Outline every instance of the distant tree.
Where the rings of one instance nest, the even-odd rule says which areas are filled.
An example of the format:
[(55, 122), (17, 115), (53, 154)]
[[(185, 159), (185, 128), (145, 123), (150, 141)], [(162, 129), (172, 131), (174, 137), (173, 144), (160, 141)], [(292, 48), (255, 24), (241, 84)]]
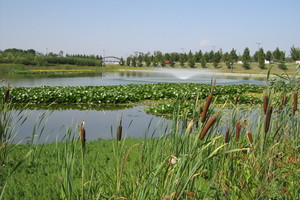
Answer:
[(273, 53), (274, 60), (277, 62), (280, 62), (285, 60), (285, 53), (284, 52), (279, 50), (278, 46)]
[(131, 62), (131, 57), (127, 57), (126, 61), (126, 65), (129, 66), (130, 66)]
[(149, 56), (149, 54), (145, 54), (144, 59), (146, 65), (148, 68), (151, 64), (151, 60)]
[(212, 63), (214, 60), (214, 54), (215, 54), (213, 50), (212, 49), (209, 53), (207, 59), (206, 57), (207, 62)]
[(121, 66), (124, 66), (125, 62), (123, 58), (124, 57), (121, 57), (119, 63)]
[(250, 65), (251, 58), (250, 53), (250, 51), (248, 47), (246, 47), (243, 52), (242, 59), (242, 63), (243, 61), (242, 67), (247, 70), (251, 68)]
[(200, 63), (201, 59), (203, 55), (202, 51), (200, 50), (197, 52), (196, 52), (194, 56), (195, 60), (196, 63)]
[(278, 65), (278, 68), (282, 70), (287, 70), (287, 66), (286, 66), (284, 61), (280, 61)]
[(271, 51), (267, 51), (266, 54), (266, 60), (268, 61), (272, 61), (272, 56), (273, 56)]
[(237, 61), (238, 59), (238, 57), (236, 53), (236, 50), (232, 49), (230, 53), (227, 53), (227, 51), (224, 55), (223, 53), (223, 59), (228, 69), (231, 69), (233, 65), (233, 63)]
[(300, 60), (300, 48), (295, 48), (293, 45), (290, 49), (290, 54), (293, 61)]
[(183, 67), (184, 67), (185, 62), (185, 58), (184, 54), (180, 54), (179, 57), (180, 66)]
[(222, 56), (221, 52), (220, 51), (216, 51), (218, 52), (214, 53), (213, 62), (214, 67), (217, 68), (219, 63), (220, 63)]
[(189, 67), (194, 68), (195, 68), (195, 60), (193, 56), (189, 58), (188, 63)]
[(264, 69), (265, 69), (265, 58), (266, 58), (263, 48), (260, 48), (258, 55), (258, 64), (259, 68)]
[(201, 65), (202, 68), (206, 68), (206, 64), (207, 64), (206, 60), (206, 56), (202, 56), (201, 61), (200, 59)]
[(131, 64), (134, 68), (135, 67), (137, 66), (136, 57), (132, 57), (131, 60)]

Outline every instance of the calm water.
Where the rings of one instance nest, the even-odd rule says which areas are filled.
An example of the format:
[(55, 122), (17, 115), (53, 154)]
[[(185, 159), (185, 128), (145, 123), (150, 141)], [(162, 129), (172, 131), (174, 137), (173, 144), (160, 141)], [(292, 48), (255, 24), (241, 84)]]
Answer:
[[(27, 120), (21, 125), (22, 121), (16, 122), (18, 121), (18, 117), (14, 117), (16, 127), (15, 129), (17, 133), (15, 139), (14, 143), (21, 141), (25, 143), (31, 140), (32, 135), (36, 135), (35, 138), (38, 139), (38, 135), (42, 134), (41, 138), (36, 142), (41, 143), (50, 143), (56, 140), (61, 141), (68, 128), (72, 129), (74, 134), (78, 134), (78, 125), (84, 120), (86, 124), (86, 134), (87, 140), (96, 140), (100, 138), (105, 139), (116, 138), (116, 128), (119, 124), (119, 121), (122, 115), (123, 135), (127, 137), (141, 138), (147, 135), (147, 137), (156, 136), (162, 133), (167, 128), (171, 125), (171, 121), (163, 118), (150, 115), (143, 112), (143, 105), (129, 109), (96, 111), (96, 110), (81, 111), (79, 110), (58, 110), (54, 111), (32, 110), (23, 111), (21, 115), (26, 116)], [(41, 124), (36, 127), (36, 131), (34, 131), (34, 124)], [(17, 116), (17, 110), (12, 115)]]
[(46, 85), (51, 86), (86, 86), (88, 85), (95, 86), (117, 85), (132, 84), (159, 83), (171, 82), (172, 83), (193, 83), (210, 84), (213, 78), (217, 80), (217, 84), (221, 85), (236, 84), (263, 84), (264, 78), (248, 77), (223, 76), (212, 73), (202, 70), (192, 70), (168, 69), (164, 70), (142, 71), (134, 71), (106, 72), (98, 75), (100, 76), (86, 77), (29, 77), (14, 79), (10, 79), (11, 86), (15, 86), (34, 87)]
[[(117, 122), (121, 115), (123, 119), (123, 126), (124, 134), (128, 137), (144, 137), (148, 128), (150, 121), (151, 123), (148, 136), (153, 134), (155, 136), (163, 132), (166, 127), (170, 125), (170, 121), (163, 118), (150, 115), (143, 112), (143, 106), (139, 106), (133, 108), (117, 110), (109, 110), (101, 111), (89, 110), (85, 111), (75, 110), (56, 110), (51, 112), (42, 110), (28, 110), (21, 113), (28, 117), (24, 124), (16, 123), (16, 129), (18, 132), (14, 142), (22, 141), (25, 144), (33, 134), (39, 135), (42, 129), (43, 133), (38, 143), (50, 143), (56, 140), (57, 137), (60, 142), (68, 127), (74, 129), (74, 134), (78, 134), (76, 127), (84, 119), (86, 123), (87, 140), (96, 140), (100, 138), (106, 139), (115, 137)], [(62, 77), (58, 78), (44, 77), (30, 77), (26, 78), (11, 79), (11, 86), (18, 86), (33, 87), (46, 85), (51, 86), (82, 86), (91, 85), (93, 86), (106, 85), (140, 84), (151, 83), (173, 82), (178, 83), (194, 83), (211, 84), (212, 80), (216, 79), (218, 84), (222, 85), (235, 84), (264, 84), (263, 78), (253, 78), (249, 77), (245, 78), (238, 77), (218, 76), (209, 72), (201, 70), (173, 70), (136, 71), (122, 72), (107, 72), (103, 73), (98, 76), (88, 77)], [(41, 121), (41, 125), (37, 129), (36, 133), (32, 132), (37, 121)], [(14, 119), (17, 119), (17, 112), (14, 112)], [(40, 117), (44, 112), (45, 118)], [(44, 125), (44, 130), (42, 127)]]

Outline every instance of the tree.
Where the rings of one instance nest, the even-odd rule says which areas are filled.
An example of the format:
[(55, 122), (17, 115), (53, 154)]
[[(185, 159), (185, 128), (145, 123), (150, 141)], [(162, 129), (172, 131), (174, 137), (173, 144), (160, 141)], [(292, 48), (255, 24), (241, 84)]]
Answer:
[(119, 63), (121, 66), (124, 66), (125, 62), (123, 58), (124, 57), (121, 57)]
[(243, 61), (242, 67), (247, 70), (251, 68), (250, 65), (251, 58), (250, 53), (250, 51), (248, 47), (246, 47), (243, 52), (242, 59), (242, 63)]
[(266, 54), (266, 59), (267, 61), (271, 61), (272, 60), (272, 56), (273, 56), (271, 51), (267, 51)]
[(126, 65), (129, 66), (130, 66), (131, 62), (131, 57), (127, 57), (126, 61)]
[(295, 48), (294, 45), (293, 45), (290, 50), (290, 54), (293, 61), (300, 60), (300, 48)]
[(277, 47), (273, 53), (273, 56), (276, 62), (284, 61), (285, 59), (285, 54), (282, 50), (281, 52), (278, 47)]
[(136, 62), (136, 57), (132, 57), (131, 61), (131, 65), (134, 67), (136, 67), (137, 63)]
[(215, 53), (213, 59), (213, 64), (215, 68), (217, 68), (220, 61), (222, 57), (222, 55), (220, 51), (219, 51)]
[(184, 54), (180, 54), (179, 56), (179, 60), (181, 67), (184, 67), (185, 59)]
[(264, 69), (265, 69), (265, 57), (266, 59), (265, 54), (263, 48), (260, 48), (260, 49), (258, 53), (258, 58), (259, 68)]
[(207, 64), (206, 60), (206, 56), (202, 56), (201, 61), (200, 59), (201, 65), (202, 68), (206, 68), (206, 62)]
[(188, 61), (188, 63), (189, 67), (194, 68), (195, 68), (195, 61), (194, 57), (190, 57)]

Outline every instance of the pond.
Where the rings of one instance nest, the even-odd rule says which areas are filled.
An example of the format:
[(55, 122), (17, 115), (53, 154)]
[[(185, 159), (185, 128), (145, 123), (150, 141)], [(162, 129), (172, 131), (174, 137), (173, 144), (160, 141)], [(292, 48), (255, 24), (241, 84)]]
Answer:
[[(171, 124), (170, 120), (155, 116), (146, 114), (143, 105), (126, 109), (95, 111), (97, 110), (56, 110), (52, 111), (38, 110), (31, 110), (23, 111), (22, 115), (28, 116), (24, 124), (20, 125), (20, 122), (16, 123), (16, 129), (18, 133), (15, 138), (15, 143), (21, 141), (25, 143), (30, 140), (31, 135), (39, 135), (42, 129), (43, 133), (37, 143), (50, 143), (56, 140), (61, 141), (68, 127), (72, 128), (74, 134), (78, 134), (77, 128), (77, 124), (83, 120), (86, 122), (87, 140), (96, 140), (100, 138), (104, 139), (115, 138), (117, 122), (122, 114), (122, 122), (124, 133), (127, 137), (133, 137), (137, 138), (144, 137), (147, 132), (149, 138), (152, 134), (156, 136), (164, 131)], [(11, 86), (18, 86), (33, 87), (45, 85), (54, 86), (83, 86), (90, 85), (94, 86), (103, 85), (142, 84), (149, 83), (174, 82), (177, 83), (194, 83), (211, 84), (212, 80), (216, 79), (217, 83), (221, 85), (236, 84), (264, 84), (264, 78), (250, 77), (227, 76), (216, 74), (203, 70), (172, 70), (159, 69), (150, 71), (130, 71), (108, 72), (103, 73), (98, 76), (74, 77), (29, 77), (14, 79), (11, 80)], [(35, 133), (33, 130), (35, 125), (38, 121), (42, 121), (40, 126)], [(17, 111), (13, 112), (14, 119), (17, 119)], [(44, 113), (45, 117), (41, 117)], [(45, 126), (43, 130), (43, 123)]]
[(217, 79), (217, 84), (221, 85), (236, 84), (260, 84), (260, 85), (264, 83), (265, 77), (249, 76), (221, 74), (216, 73), (206, 70), (200, 70), (196, 69), (192, 70), (186, 69), (156, 69), (154, 70), (145, 70), (127, 71), (105, 72), (99, 74), (95, 76), (61, 77), (54, 77), (36, 76), (38, 77), (30, 76), (24, 76), (18, 78), (10, 79), (11, 86), (15, 86), (34, 87), (46, 85), (51, 86), (97, 86), (114, 85), (135, 84), (158, 83), (163, 83), (167, 82), (176, 83), (193, 83), (210, 84), (213, 79)]

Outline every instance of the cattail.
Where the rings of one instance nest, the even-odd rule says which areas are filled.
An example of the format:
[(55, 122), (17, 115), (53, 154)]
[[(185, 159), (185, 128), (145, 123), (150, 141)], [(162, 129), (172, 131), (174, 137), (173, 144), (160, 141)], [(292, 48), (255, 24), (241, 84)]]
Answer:
[(294, 99), (293, 104), (293, 114), (295, 114), (297, 110), (297, 104), (298, 96), (298, 92), (294, 92), (293, 95), (294, 98), (292, 99)]
[(236, 131), (235, 138), (237, 142), (238, 142), (240, 134), (240, 133), (242, 126), (240, 122), (237, 122), (236, 125)]
[(80, 127), (80, 136), (81, 144), (83, 148), (85, 147), (86, 139), (85, 123), (83, 120)]
[(216, 121), (217, 115), (215, 115), (209, 119), (207, 123), (204, 127), (199, 137), (201, 139), (203, 139), (210, 128), (214, 123)]
[(203, 110), (201, 118), (201, 122), (203, 123), (205, 121), (207, 112), (208, 112), (208, 109), (212, 100), (212, 94), (210, 94), (207, 98), (204, 109)]
[(7, 90), (6, 90), (4, 98), (4, 103), (8, 103), (10, 91), (10, 82), (8, 82)]
[(228, 143), (229, 141), (229, 129), (230, 128), (226, 127), (225, 138), (225, 143)]
[(273, 111), (272, 106), (270, 106), (266, 116), (265, 127), (265, 133), (267, 133), (269, 129), (270, 123), (272, 112)]
[(248, 135), (248, 139), (250, 143), (250, 144), (254, 144), (253, 143), (252, 133), (250, 132), (248, 132), (247, 137)]
[(266, 94), (264, 95), (263, 104), (263, 109), (265, 116), (267, 113), (267, 111), (269, 98), (268, 94)]
[(239, 95), (237, 95), (234, 102), (232, 103), (235, 105), (236, 105), (239, 99)]
[(117, 136), (117, 140), (120, 141), (122, 137), (122, 120), (121, 118), (120, 123), (118, 127)]

